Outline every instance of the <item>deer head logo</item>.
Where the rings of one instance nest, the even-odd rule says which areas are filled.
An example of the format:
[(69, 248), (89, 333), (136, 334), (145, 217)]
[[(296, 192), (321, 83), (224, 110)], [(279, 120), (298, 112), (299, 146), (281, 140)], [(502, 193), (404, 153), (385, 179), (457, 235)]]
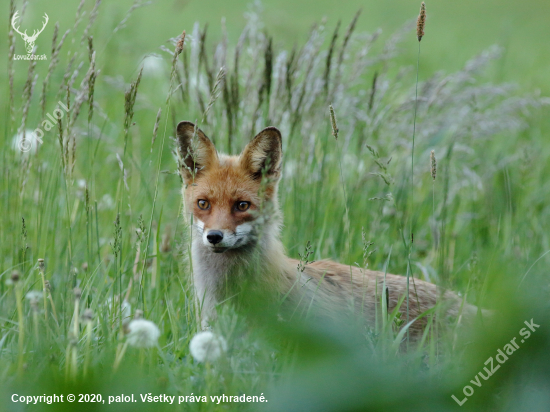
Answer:
[(31, 36), (27, 35), (27, 31), (23, 32), (23, 33), (19, 31), (19, 27), (15, 26), (16, 21), (19, 17), (17, 11), (13, 17), (11, 22), (14, 30), (22, 36), (22, 38), (26, 43), (26, 48), (28, 53), (31, 54), (35, 46), (35, 42), (38, 36), (44, 29), (49, 21), (49, 17), (45, 12), (44, 16), (45, 20), (43, 26), (40, 30), (35, 30)]

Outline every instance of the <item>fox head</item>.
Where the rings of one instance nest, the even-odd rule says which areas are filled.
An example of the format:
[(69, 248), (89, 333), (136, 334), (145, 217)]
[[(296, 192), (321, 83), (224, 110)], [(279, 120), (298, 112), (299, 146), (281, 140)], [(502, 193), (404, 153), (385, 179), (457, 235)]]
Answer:
[(177, 125), (177, 137), (182, 163), (181, 174), (185, 183), (184, 198), (187, 213), (192, 214), (194, 227), (203, 245), (216, 253), (245, 248), (257, 242), (260, 218), (260, 207), (265, 204), (271, 204), (277, 213), (277, 187), (281, 172), (282, 150), (282, 139), (279, 130), (274, 127), (265, 128), (247, 145), (239, 156), (230, 156), (218, 153), (210, 139), (192, 123), (184, 121)]

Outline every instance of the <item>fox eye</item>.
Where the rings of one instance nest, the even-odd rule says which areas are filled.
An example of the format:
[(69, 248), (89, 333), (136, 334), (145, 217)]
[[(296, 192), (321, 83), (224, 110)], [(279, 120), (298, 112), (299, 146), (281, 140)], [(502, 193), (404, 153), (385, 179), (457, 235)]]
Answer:
[(199, 208), (203, 210), (205, 210), (209, 209), (210, 205), (208, 201), (203, 199), (199, 199), (197, 203)]
[(250, 202), (242, 201), (241, 202), (237, 202), (236, 207), (238, 211), (244, 211), (248, 210), (250, 206)]

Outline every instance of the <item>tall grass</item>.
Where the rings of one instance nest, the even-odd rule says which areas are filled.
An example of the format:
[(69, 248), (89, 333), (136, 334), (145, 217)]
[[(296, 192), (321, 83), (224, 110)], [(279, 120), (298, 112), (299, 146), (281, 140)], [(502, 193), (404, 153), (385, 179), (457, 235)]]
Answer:
[[(432, 73), (414, 89), (414, 70), (394, 62), (401, 49), (412, 46), (415, 37), (410, 23), (381, 44), (380, 33), (357, 33), (357, 14), (340, 37), (340, 25), (314, 24), (304, 44), (288, 50), (263, 30), (260, 14), (252, 8), (237, 44), (231, 45), (225, 35), (217, 42), (207, 39), (208, 26), (174, 28), (174, 38), (134, 64), (133, 76), (123, 79), (117, 74), (124, 57), (113, 51), (118, 43), (132, 38), (123, 28), (140, 1), (105, 36), (102, 6), (81, 3), (72, 27), (56, 25), (49, 64), (26, 64), (9, 57), (2, 136), (0, 201), (0, 378), (3, 398), (9, 392), (36, 394), (59, 391), (103, 394), (159, 392), (179, 395), (266, 394), (272, 410), (366, 410), (372, 407), (445, 410), (456, 407), (450, 393), (458, 394), (496, 349), (515, 336), (525, 320), (546, 321), (548, 283), (543, 269), (549, 247), (546, 166), (536, 149), (544, 150), (534, 129), (545, 99), (516, 91), (512, 85), (489, 83), (482, 70), (498, 61), (500, 50), (495, 47), (471, 59), (457, 73)], [(199, 328), (191, 279), (190, 229), (182, 211), (177, 157), (172, 141), (177, 122), (202, 119), (201, 126), (220, 151), (236, 154), (263, 126), (276, 125), (282, 132), (285, 157), (280, 193), (285, 225), (282, 238), (291, 257), (308, 243), (306, 261), (330, 258), (352, 264), (393, 273), (410, 273), (461, 293), (465, 300), (496, 310), (498, 314), (483, 334), (456, 326), (451, 336), (437, 337), (437, 320), (428, 326), (423, 346), (402, 354), (399, 313), (382, 313), (382, 323), (374, 327), (271, 321), (260, 312), (242, 317), (229, 304), (220, 306), (220, 317), (212, 329), (227, 340), (228, 352), (216, 362), (197, 362), (189, 353), (189, 342)], [(464, 407), (503, 410), (517, 401), (502, 392), (529, 402), (529, 388), (545, 388), (549, 330), (547, 321), (529, 342)], [(22, 154), (12, 139), (32, 139), (32, 128), (42, 125), (61, 99), (71, 110), (45, 134), (43, 143)], [(129, 344), (130, 322), (142, 317), (160, 329), (157, 346), (140, 349)], [(414, 150), (424, 160), (433, 149), (438, 152), (438, 186), (434, 186), (429, 167), (407, 167)], [(330, 104), (338, 114), (338, 151), (326, 109)], [(415, 254), (411, 254), (404, 227), (414, 225)], [(10, 34), (10, 48), (22, 53), (22, 43)], [(196, 410), (220, 410), (222, 405), (193, 405)], [(416, 113), (415, 148), (411, 141), (413, 109)], [(229, 403), (222, 408), (243, 410), (243, 405)], [(138, 403), (120, 407), (148, 409), (148, 405)], [(33, 89), (41, 81), (41, 95)]]

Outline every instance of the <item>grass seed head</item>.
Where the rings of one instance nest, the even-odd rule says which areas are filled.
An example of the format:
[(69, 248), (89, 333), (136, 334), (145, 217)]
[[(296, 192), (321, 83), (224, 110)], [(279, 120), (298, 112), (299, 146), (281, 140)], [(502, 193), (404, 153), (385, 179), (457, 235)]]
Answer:
[(185, 40), (186, 35), (186, 31), (184, 30), (181, 35), (177, 43), (176, 42), (176, 47), (175, 51), (176, 55), (179, 55), (183, 50), (183, 48)]
[(151, 154), (152, 152), (153, 148), (157, 135), (161, 116), (162, 108), (159, 108), (154, 126), (152, 139), (151, 146)]
[(332, 133), (336, 140), (338, 139), (338, 135), (339, 129), (338, 130), (335, 114), (335, 112), (332, 105), (329, 105), (330, 117), (332, 129)]
[[(175, 48), (172, 60), (171, 69), (170, 79), (172, 81), (177, 71), (176, 68), (177, 64), (178, 56), (182, 53), (185, 40), (186, 32), (185, 30), (184, 30), (178, 40)], [(168, 97), (170, 97), (171, 93), (170, 92)]]
[(95, 51), (91, 50), (90, 53), (90, 57), (91, 65), (88, 74), (88, 104), (89, 108), (88, 117), (88, 121), (90, 124), (93, 116), (94, 102), (95, 83), (97, 76), (97, 72), (95, 68)]
[(425, 33), (424, 34), (424, 30), (426, 19), (426, 12), (425, 3), (423, 2), (422, 1), (419, 15), (417, 19), (417, 37), (419, 42), (420, 42)]
[(207, 106), (203, 114), (202, 122), (205, 121), (210, 110), (221, 93), (221, 85), (225, 78), (226, 72), (225, 66), (221, 66), (216, 77), (215, 83), (212, 89), (210, 94), (210, 98)]
[(433, 180), (435, 181), (436, 177), (437, 170), (436, 159), (435, 155), (434, 150), (432, 150), (430, 155), (431, 165), (431, 175)]
[(132, 121), (134, 114), (134, 105), (135, 105), (138, 88), (142, 77), (143, 71), (143, 66), (142, 66), (135, 81), (130, 84), (130, 88), (125, 92), (125, 108), (124, 131), (124, 151), (126, 151), (127, 142), (130, 125), (133, 125)]
[(93, 41), (93, 36), (89, 36), (88, 39), (88, 52), (90, 64), (92, 61), (94, 52)]

